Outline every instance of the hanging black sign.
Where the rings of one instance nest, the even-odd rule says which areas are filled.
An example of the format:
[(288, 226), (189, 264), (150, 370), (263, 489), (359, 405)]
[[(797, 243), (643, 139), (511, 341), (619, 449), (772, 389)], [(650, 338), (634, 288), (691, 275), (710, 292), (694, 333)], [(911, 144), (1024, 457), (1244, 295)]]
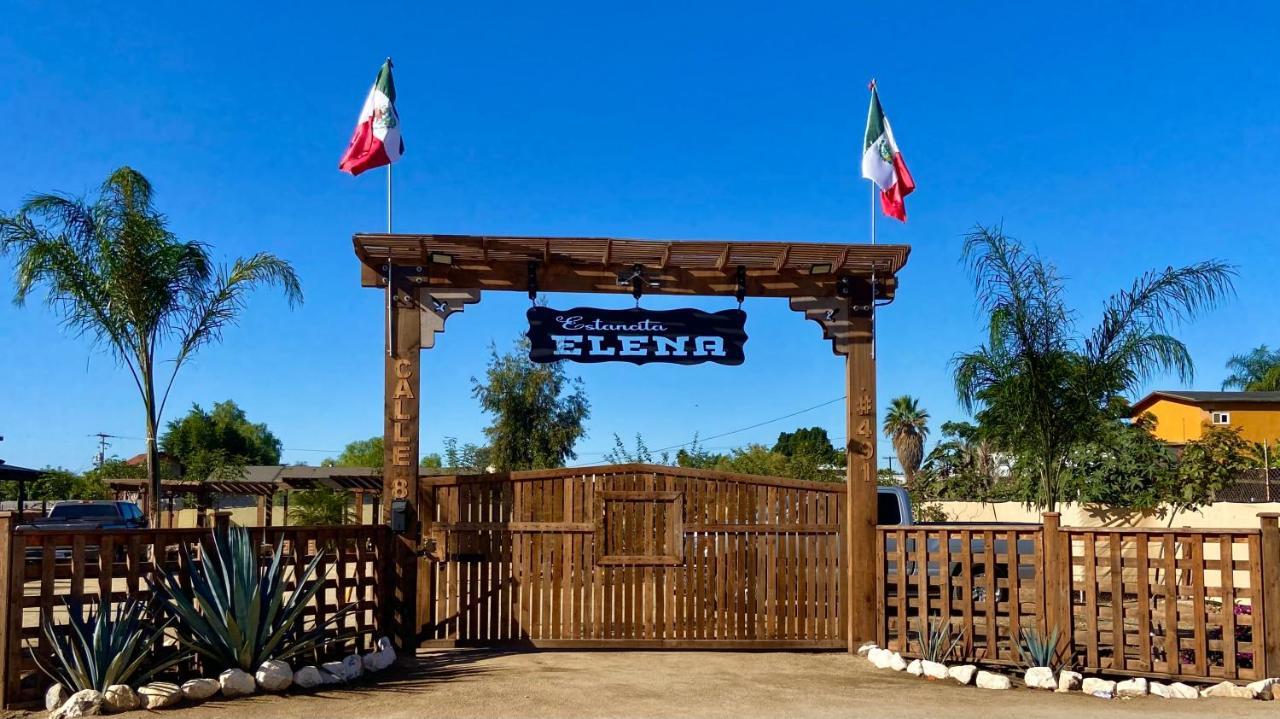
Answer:
[(692, 364), (708, 362), (738, 366), (744, 362), (745, 327), (746, 313), (738, 308), (712, 313), (694, 309), (652, 310), (638, 308), (617, 310), (581, 307), (565, 310), (534, 306), (526, 313), (529, 321), (530, 359), (535, 362), (547, 363), (564, 360), (586, 363), (610, 362)]

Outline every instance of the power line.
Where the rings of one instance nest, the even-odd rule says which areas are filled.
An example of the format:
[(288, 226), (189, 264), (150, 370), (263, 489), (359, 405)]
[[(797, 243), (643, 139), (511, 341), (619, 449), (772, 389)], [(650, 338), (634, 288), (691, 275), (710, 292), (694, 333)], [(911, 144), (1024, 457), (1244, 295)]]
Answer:
[(845, 400), (845, 394), (835, 398), (810, 407), (798, 410), (793, 412), (744, 427), (704, 437), (697, 436), (691, 441), (651, 450), (653, 452), (661, 452), (684, 447), (707, 440), (711, 440), (750, 430), (792, 417)]

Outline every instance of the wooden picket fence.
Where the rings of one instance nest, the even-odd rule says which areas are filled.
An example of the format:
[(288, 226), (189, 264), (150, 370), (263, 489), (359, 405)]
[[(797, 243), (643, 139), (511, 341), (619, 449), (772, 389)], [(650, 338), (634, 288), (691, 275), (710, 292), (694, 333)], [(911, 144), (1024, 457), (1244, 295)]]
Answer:
[(1280, 542), (1277, 515), (1262, 513), (1260, 530), (1094, 528), (1060, 527), (1057, 513), (1047, 513), (1043, 525), (948, 525), (878, 528), (879, 583), (882, 609), (878, 641), (911, 656), (920, 656), (922, 635), (945, 625), (960, 642), (956, 658), (987, 664), (1022, 665), (1019, 646), (1026, 632), (1046, 638), (1058, 631), (1061, 651), (1084, 671), (1196, 681), (1251, 680), (1280, 674)]
[[(130, 598), (145, 601), (152, 595), (146, 578), (166, 570), (190, 587), (185, 549), (196, 563), (201, 562), (211, 532), (207, 529), (170, 529), (42, 531), (16, 528), (13, 514), (0, 513), (0, 654), (0, 708), (34, 703), (49, 681), (36, 666), (36, 657), (50, 657), (50, 647), (41, 626), (65, 623), (67, 602), (95, 608), (105, 603), (111, 609)], [(352, 638), (328, 648), (334, 656), (359, 648), (366, 651), (376, 637), (389, 633), (394, 613), (385, 598), (394, 594), (391, 572), (392, 537), (387, 526), (359, 526), (251, 528), (251, 536), (261, 541), (264, 564), (282, 539), (289, 572), (286, 588), (293, 590), (293, 580), (317, 554), (321, 554), (317, 575), (326, 577), (323, 587), (304, 612), (304, 622), (322, 622), (344, 607), (354, 605), (354, 610), (333, 626)], [(189, 673), (200, 669), (194, 665), (178, 668)], [(218, 516), (218, 523), (226, 523), (226, 514)]]

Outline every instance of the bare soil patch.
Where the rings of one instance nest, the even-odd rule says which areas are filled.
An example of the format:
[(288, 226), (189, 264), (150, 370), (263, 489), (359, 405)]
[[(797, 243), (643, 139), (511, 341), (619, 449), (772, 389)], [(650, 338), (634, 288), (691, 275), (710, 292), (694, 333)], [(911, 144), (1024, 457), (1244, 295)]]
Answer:
[(1101, 717), (1248, 717), (1277, 715), (1280, 704), (1228, 699), (1184, 701), (1155, 698), (1107, 701), (1078, 694), (1064, 695), (1027, 690), (989, 691), (874, 669), (864, 660), (841, 653), (739, 652), (541, 652), (507, 653), (482, 650), (451, 650), (426, 653), (370, 683), (304, 695), (262, 696), (152, 713), (140, 712), (118, 715), (132, 719), (161, 716), (176, 719), (200, 719), (233, 716), (237, 719), (319, 719), (326, 717), (382, 719), (540, 717), (679, 717), (686, 719), (709, 717), (902, 717), (943, 716), (952, 719), (1015, 716), (1019, 719)]

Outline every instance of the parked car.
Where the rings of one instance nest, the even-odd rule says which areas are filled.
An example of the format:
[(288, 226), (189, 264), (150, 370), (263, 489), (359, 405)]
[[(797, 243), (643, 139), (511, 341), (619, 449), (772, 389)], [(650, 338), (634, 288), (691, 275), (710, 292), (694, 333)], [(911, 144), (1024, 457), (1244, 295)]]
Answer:
[[(953, 527), (961, 530), (963, 525), (947, 523), (915, 523), (910, 498), (903, 487), (878, 487), (878, 524), (908, 527)], [(982, 536), (973, 536), (970, 541), (969, 553), (972, 579), (971, 595), (974, 601), (983, 602), (986, 598), (987, 547)], [(910, 578), (919, 577), (916, 538), (909, 534), (905, 540), (908, 593), (914, 596), (919, 586)], [(965, 569), (959, 558), (964, 555), (962, 539), (953, 538), (948, 541), (948, 572), (951, 577), (962, 577)], [(1009, 578), (1009, 568), (1006, 562), (994, 563), (997, 602), (1006, 599), (1007, 590), (998, 586), (998, 580)], [(1018, 539), (1017, 546), (1018, 555), (1031, 556), (1035, 551), (1034, 539)], [(997, 535), (992, 542), (995, 555), (1007, 555), (1008, 539)], [(1017, 575), (1024, 580), (1034, 579), (1035, 566), (1019, 562)], [(928, 561), (926, 569), (930, 578), (939, 577), (942, 570), (940, 561)], [(938, 538), (926, 539), (927, 552), (932, 558), (940, 551)], [(1021, 527), (1034, 527), (1039, 525), (1023, 523), (983, 523), (984, 528), (996, 524), (1014, 529)], [(885, 552), (896, 553), (896, 538), (891, 536), (886, 539)], [(896, 572), (895, 562), (889, 559), (889, 572)], [(953, 586), (953, 591), (962, 591), (963, 587)]]
[[(134, 502), (111, 500), (74, 500), (56, 502), (45, 517), (37, 518), (19, 528), (30, 531), (64, 532), (82, 530), (139, 529), (148, 527), (147, 518), (138, 505)], [(71, 545), (60, 545), (55, 548), (55, 559), (66, 560), (71, 558), (72, 549)], [(27, 548), (26, 556), (28, 560), (41, 558), (43, 551), (42, 545)], [(95, 557), (98, 550), (97, 543), (85, 546), (86, 552)]]

